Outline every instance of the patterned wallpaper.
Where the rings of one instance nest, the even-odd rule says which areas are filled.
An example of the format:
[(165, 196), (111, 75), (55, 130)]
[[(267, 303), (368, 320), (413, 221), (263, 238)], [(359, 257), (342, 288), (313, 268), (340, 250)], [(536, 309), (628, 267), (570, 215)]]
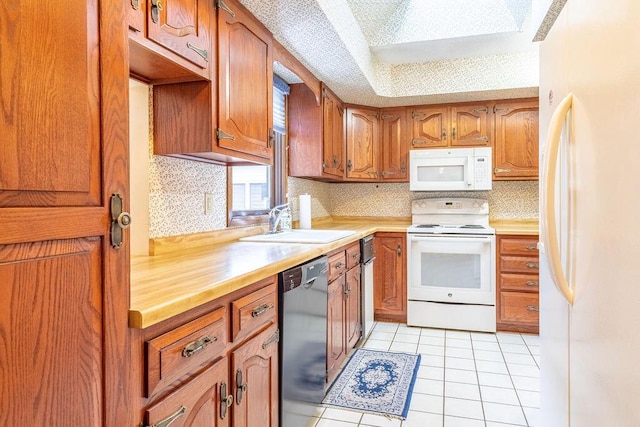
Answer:
[(288, 194), (292, 209), (293, 219), (299, 221), (298, 196), (302, 194), (307, 194), (311, 195), (311, 210), (312, 218), (319, 218), (331, 216), (331, 187), (336, 184), (332, 184), (311, 180), (288, 177)]

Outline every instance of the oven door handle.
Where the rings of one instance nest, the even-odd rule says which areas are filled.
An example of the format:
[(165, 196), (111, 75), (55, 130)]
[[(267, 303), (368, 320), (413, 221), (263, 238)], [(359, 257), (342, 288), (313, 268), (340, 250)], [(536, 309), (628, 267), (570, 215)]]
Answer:
[(409, 241), (421, 241), (444, 242), (472, 242), (487, 241), (491, 241), (493, 236), (483, 236), (473, 237), (467, 236), (459, 237), (455, 235), (446, 236), (417, 236), (413, 235), (409, 237)]

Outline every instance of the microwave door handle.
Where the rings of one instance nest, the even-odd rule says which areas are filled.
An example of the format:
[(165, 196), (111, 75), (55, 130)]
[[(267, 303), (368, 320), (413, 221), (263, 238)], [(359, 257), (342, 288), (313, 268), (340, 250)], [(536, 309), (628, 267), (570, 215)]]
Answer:
[(467, 187), (472, 187), (473, 183), (473, 177), (474, 173), (472, 173), (471, 169), (475, 166), (472, 158), (471, 157), (467, 157), (466, 162), (467, 162), (467, 166), (465, 170), (467, 177)]

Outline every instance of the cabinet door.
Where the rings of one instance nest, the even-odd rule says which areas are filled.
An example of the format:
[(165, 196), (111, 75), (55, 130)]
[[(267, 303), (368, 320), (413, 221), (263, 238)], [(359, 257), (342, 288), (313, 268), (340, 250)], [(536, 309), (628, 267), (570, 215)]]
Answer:
[(225, 357), (198, 375), (180, 388), (149, 408), (145, 412), (145, 425), (172, 425), (188, 427), (197, 427), (204, 426), (225, 427), (229, 425), (230, 409), (225, 402), (232, 402), (232, 391), (228, 383), (228, 359)]
[(538, 157), (539, 132), (538, 99), (525, 101), (496, 104), (494, 108), (495, 116), (494, 180), (533, 179), (538, 179)]
[(215, 56), (211, 50), (212, 46), (210, 34), (210, 20), (213, 13), (212, 2), (205, 0), (148, 0), (147, 9), (147, 34), (148, 38), (195, 64), (203, 68), (207, 68), (209, 63)]
[(416, 108), (412, 110), (412, 125), (413, 131), (412, 148), (428, 148), (447, 147), (450, 143), (450, 134), (448, 130), (450, 119), (448, 107), (428, 107), (424, 108)]
[(376, 320), (384, 320), (406, 322), (406, 233), (377, 233), (374, 240), (374, 245), (376, 256), (374, 263), (374, 315)]
[(393, 181), (408, 182), (408, 164), (409, 142), (410, 136), (407, 128), (406, 113), (406, 108), (399, 108), (397, 109), (387, 109), (381, 111), (381, 153), (382, 157), (381, 164), (381, 179), (384, 181)]
[(346, 141), (347, 168), (346, 177), (361, 180), (377, 180), (378, 176), (379, 114), (378, 110), (361, 108), (347, 108), (347, 123), (346, 128), (347, 132)]
[(471, 105), (455, 106), (451, 107), (451, 146), (491, 146), (491, 111), (489, 105), (485, 104), (475, 104)]
[(67, 425), (114, 426), (133, 425), (131, 402), (127, 319), (129, 302), (128, 252), (126, 239), (122, 249), (111, 248), (109, 200), (112, 193), (120, 193), (126, 200), (128, 189), (128, 148), (126, 97), (128, 86), (128, 71), (123, 54), (126, 50), (126, 33), (119, 23), (126, 23), (125, 9), (121, 1), (92, 1), (70, 0), (64, 3), (19, 0), (0, 4), (1, 81), (0, 120), (0, 300), (0, 426), (33, 425)]
[(356, 266), (348, 271), (346, 275), (346, 286), (345, 315), (345, 327), (346, 349), (348, 351), (353, 348), (360, 338), (361, 334), (361, 320), (360, 316), (361, 310), (361, 282), (360, 267)]
[(343, 275), (336, 280), (330, 283), (328, 287), (327, 340), (327, 379), (330, 383), (340, 367), (346, 356), (345, 343), (345, 312), (344, 308), (345, 292), (345, 276)]
[(340, 100), (327, 89), (323, 87), (323, 173), (330, 176), (343, 178), (344, 174), (344, 158), (343, 154), (344, 148), (344, 108)]
[(279, 414), (278, 393), (278, 342), (279, 332), (274, 325), (248, 341), (232, 352), (232, 372), (234, 401), (233, 408), (233, 427), (251, 427), (256, 426), (277, 427)]
[(255, 156), (264, 159), (264, 163), (273, 164), (272, 105), (272, 35), (241, 5), (233, 0), (225, 0), (226, 7), (218, 9), (218, 45), (219, 51), (218, 74), (219, 93), (218, 101), (219, 127), (216, 134), (219, 147)]

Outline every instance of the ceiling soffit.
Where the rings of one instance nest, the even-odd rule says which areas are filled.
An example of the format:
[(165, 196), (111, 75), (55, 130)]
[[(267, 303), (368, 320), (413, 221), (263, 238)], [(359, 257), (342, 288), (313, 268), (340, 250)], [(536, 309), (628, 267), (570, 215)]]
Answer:
[[(509, 34), (515, 34), (526, 25), (531, 0), (475, 0), (471, 3), (492, 4), (495, 15), (502, 17), (483, 20), (471, 13), (466, 25), (456, 25), (454, 21), (460, 22), (460, 16), (453, 15), (445, 19), (428, 18), (439, 22), (446, 30), (431, 28), (416, 30), (420, 21), (413, 18), (418, 7), (434, 4), (442, 11), (442, 3), (470, 3), (465, 0), (344, 0), (240, 0), (273, 33), (274, 37), (345, 102), (382, 107), (390, 106), (537, 96), (538, 76), (538, 46), (528, 41), (526, 50), (500, 42)], [(469, 51), (460, 56), (451, 54), (456, 44)], [(380, 60), (385, 51), (397, 60)], [(407, 12), (413, 12), (411, 19), (407, 18)], [(442, 34), (452, 38), (448, 40), (442, 38)], [(409, 62), (406, 57), (418, 60)]]

